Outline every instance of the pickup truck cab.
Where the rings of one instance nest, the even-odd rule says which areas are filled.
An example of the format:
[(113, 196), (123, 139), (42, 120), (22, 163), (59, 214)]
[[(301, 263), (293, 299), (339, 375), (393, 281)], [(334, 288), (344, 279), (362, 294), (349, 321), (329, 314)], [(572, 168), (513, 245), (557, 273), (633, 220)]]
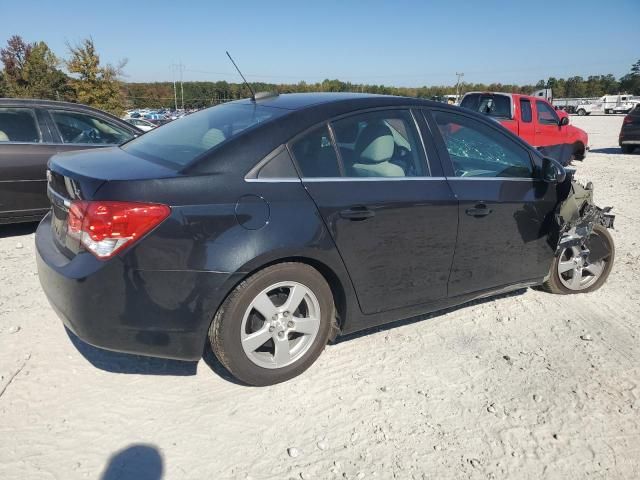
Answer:
[(588, 136), (586, 132), (569, 124), (569, 118), (566, 112), (558, 111), (545, 99), (538, 97), (517, 94), (493, 92), (469, 92), (463, 97), (460, 106), (490, 116), (508, 129), (539, 150), (544, 154), (566, 165), (572, 160), (583, 160), (588, 149)]

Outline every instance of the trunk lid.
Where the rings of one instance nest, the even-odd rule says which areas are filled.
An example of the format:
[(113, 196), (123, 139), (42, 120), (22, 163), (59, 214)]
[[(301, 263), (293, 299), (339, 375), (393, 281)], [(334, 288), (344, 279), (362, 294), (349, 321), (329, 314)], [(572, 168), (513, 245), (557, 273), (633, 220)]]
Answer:
[(100, 188), (108, 181), (139, 180), (174, 177), (178, 175), (175, 169), (131, 155), (117, 147), (69, 152), (56, 155), (50, 159), (47, 174), (47, 192), (51, 205), (52, 220), (51, 225), (54, 240), (59, 250), (70, 259), (82, 250), (79, 240), (67, 235), (69, 209), (73, 200), (92, 200)]

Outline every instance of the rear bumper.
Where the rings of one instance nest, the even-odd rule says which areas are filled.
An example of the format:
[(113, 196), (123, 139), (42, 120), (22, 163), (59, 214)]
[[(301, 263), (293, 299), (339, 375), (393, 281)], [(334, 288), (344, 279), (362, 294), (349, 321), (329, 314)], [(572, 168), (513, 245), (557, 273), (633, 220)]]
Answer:
[(49, 214), (40, 223), (36, 233), (36, 253), (39, 278), (46, 296), (63, 323), (81, 339), (94, 346), (115, 351), (182, 360), (197, 360), (201, 358), (210, 321), (226, 294), (228, 286), (235, 283), (235, 275), (221, 272), (158, 270), (140, 270), (131, 265), (136, 263), (120, 256), (106, 262), (98, 260), (89, 253), (81, 253), (70, 261), (56, 247), (52, 237)]

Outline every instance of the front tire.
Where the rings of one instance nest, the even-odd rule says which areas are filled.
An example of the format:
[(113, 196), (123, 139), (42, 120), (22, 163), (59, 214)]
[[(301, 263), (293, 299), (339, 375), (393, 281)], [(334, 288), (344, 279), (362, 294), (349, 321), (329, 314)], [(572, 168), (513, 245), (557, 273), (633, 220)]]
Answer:
[(600, 288), (606, 281), (612, 269), (615, 255), (615, 246), (612, 238), (606, 227), (597, 224), (593, 229), (592, 235), (598, 235), (607, 244), (610, 254), (598, 262), (589, 262), (589, 256), (585, 259), (581, 257), (581, 253), (585, 250), (578, 247), (570, 247), (565, 249), (556, 256), (551, 266), (549, 279), (542, 285), (543, 289), (551, 293), (564, 295), (591, 292)]
[(581, 116), (585, 116), (587, 112), (586, 111), (585, 109), (578, 109), (577, 112), (578, 115)]
[(226, 299), (216, 314), (209, 331), (209, 338), (214, 354), (233, 376), (247, 384), (257, 386), (271, 385), (288, 380), (304, 372), (317, 358), (327, 344), (335, 318), (335, 307), (330, 287), (320, 273), (309, 265), (291, 262), (273, 265), (258, 272), (239, 284)]

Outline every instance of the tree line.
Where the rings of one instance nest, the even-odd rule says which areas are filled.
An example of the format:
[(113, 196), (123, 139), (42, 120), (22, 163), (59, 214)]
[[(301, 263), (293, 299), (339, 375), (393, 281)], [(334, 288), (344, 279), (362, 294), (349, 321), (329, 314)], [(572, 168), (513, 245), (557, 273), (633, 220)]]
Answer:
[[(120, 115), (127, 109), (140, 108), (171, 108), (176, 105), (191, 109), (200, 108), (235, 99), (245, 98), (250, 94), (244, 84), (222, 81), (210, 81), (184, 82), (176, 97), (173, 82), (123, 82), (122, 76), (126, 60), (114, 65), (102, 63), (93, 40), (88, 38), (75, 45), (67, 44), (67, 58), (59, 58), (44, 41), (26, 42), (20, 36), (14, 35), (8, 39), (5, 47), (0, 50), (0, 59), (3, 67), (0, 73), (0, 97), (38, 98), (71, 101), (85, 104)], [(552, 88), (554, 97), (596, 97), (623, 92), (640, 95), (640, 59), (630, 69), (628, 74), (618, 79), (612, 74), (583, 77), (576, 76), (565, 79), (552, 77), (531, 85), (464, 83), (460, 84), (460, 91), (494, 91), (520, 93), (529, 93), (542, 88)], [(432, 98), (456, 93), (456, 85), (405, 87), (345, 82), (337, 79), (327, 79), (321, 82), (311, 83), (303, 82), (284, 84), (251, 82), (255, 91), (275, 91), (281, 93), (316, 92), (361, 92), (427, 98)]]

